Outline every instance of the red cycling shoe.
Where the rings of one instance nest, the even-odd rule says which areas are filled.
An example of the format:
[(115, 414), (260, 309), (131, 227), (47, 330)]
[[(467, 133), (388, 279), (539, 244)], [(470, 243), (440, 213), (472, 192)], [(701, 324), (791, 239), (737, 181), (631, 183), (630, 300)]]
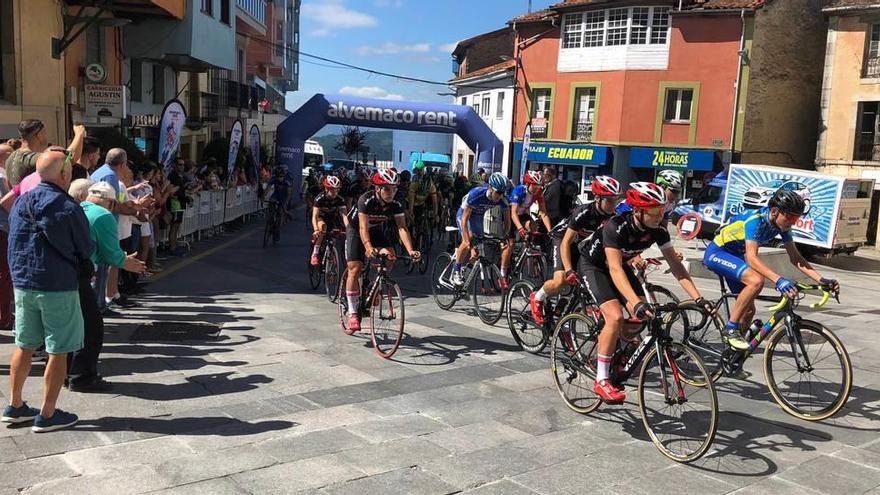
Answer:
[(351, 314), (348, 319), (349, 327), (352, 331), (361, 331), (361, 321), (360, 316), (356, 314)]
[(312, 254), (310, 260), (311, 267), (312, 266), (317, 266), (321, 263), (317, 254)]
[(613, 385), (610, 380), (607, 379), (594, 382), (594, 392), (602, 398), (606, 403), (615, 404), (623, 403), (625, 399), (625, 393)]
[(529, 297), (531, 313), (536, 324), (540, 326), (545, 326), (545, 321), (543, 309), (543, 304), (535, 298), (537, 292), (532, 292)]

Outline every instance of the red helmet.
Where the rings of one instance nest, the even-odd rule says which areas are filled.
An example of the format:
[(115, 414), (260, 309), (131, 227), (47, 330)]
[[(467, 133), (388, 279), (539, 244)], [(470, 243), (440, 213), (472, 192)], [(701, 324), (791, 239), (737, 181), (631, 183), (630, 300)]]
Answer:
[(523, 181), (526, 186), (534, 185), (543, 186), (543, 178), (542, 174), (538, 171), (527, 171), (524, 175)]
[(661, 187), (653, 183), (647, 182), (636, 182), (630, 184), (630, 188), (626, 191), (626, 202), (633, 208), (650, 208), (664, 205), (666, 201), (665, 193)]
[(591, 186), (591, 190), (594, 195), (598, 197), (611, 197), (620, 195), (620, 183), (615, 179), (608, 176), (596, 176), (592, 182)]
[(398, 173), (393, 170), (389, 169), (376, 171), (372, 176), (372, 183), (377, 186), (386, 185), (398, 185), (399, 181), (399, 177)]
[(330, 175), (330, 176), (325, 177), (324, 182), (323, 180), (323, 185), (325, 189), (337, 189), (341, 188), (341, 182), (338, 177)]

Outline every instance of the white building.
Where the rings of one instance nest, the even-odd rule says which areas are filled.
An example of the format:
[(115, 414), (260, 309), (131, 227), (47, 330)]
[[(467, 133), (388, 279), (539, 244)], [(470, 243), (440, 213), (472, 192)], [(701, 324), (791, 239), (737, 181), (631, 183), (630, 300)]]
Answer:
[[(400, 171), (409, 169), (409, 163), (411, 152), (423, 152), (450, 155), (452, 148), (452, 134), (435, 133), (415, 131), (393, 130), (392, 139), (392, 155), (393, 167)], [(453, 165), (456, 159), (453, 157)]]

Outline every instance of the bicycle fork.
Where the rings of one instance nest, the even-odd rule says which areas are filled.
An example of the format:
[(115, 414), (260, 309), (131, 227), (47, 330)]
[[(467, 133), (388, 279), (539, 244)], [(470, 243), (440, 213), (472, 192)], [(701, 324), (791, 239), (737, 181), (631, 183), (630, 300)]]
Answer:
[[(682, 385), (680, 373), (668, 346), (662, 345), (659, 338), (655, 344), (665, 400), (667, 405), (681, 405), (687, 401), (684, 392), (684, 388)], [(670, 385), (666, 368), (664, 361), (669, 367), (672, 373), (673, 384), (675, 390), (670, 393)]]

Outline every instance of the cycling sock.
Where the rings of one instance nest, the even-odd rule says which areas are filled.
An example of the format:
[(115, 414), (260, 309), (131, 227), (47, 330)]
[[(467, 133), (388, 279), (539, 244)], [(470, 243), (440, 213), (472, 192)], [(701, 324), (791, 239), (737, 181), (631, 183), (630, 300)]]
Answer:
[(546, 294), (543, 288), (542, 286), (542, 288), (538, 290), (535, 294), (535, 300), (539, 302), (543, 302), (546, 296)]
[(316, 256), (319, 254), (319, 249), (320, 247), (318, 243), (315, 243), (314, 245), (312, 254)]
[(503, 278), (505, 278), (509, 275), (508, 274), (509, 267), (503, 266), (502, 266), (500, 271)]
[(598, 365), (597, 370), (596, 381), (600, 381), (609, 379), (610, 366), (612, 358), (611, 356), (606, 356), (598, 353), (598, 360), (597, 358)]
[(741, 332), (741, 326), (739, 322), (729, 321), (728, 321), (725, 327), (725, 331), (729, 334), (733, 331), (734, 331), (738, 334), (742, 333)]
[(456, 273), (460, 273), (462, 265), (461, 264), (456, 262), (456, 263), (453, 264), (453, 272)]
[(347, 291), (346, 294), (348, 305), (350, 315), (354, 315), (358, 313), (359, 300), (359, 292), (355, 291)]

